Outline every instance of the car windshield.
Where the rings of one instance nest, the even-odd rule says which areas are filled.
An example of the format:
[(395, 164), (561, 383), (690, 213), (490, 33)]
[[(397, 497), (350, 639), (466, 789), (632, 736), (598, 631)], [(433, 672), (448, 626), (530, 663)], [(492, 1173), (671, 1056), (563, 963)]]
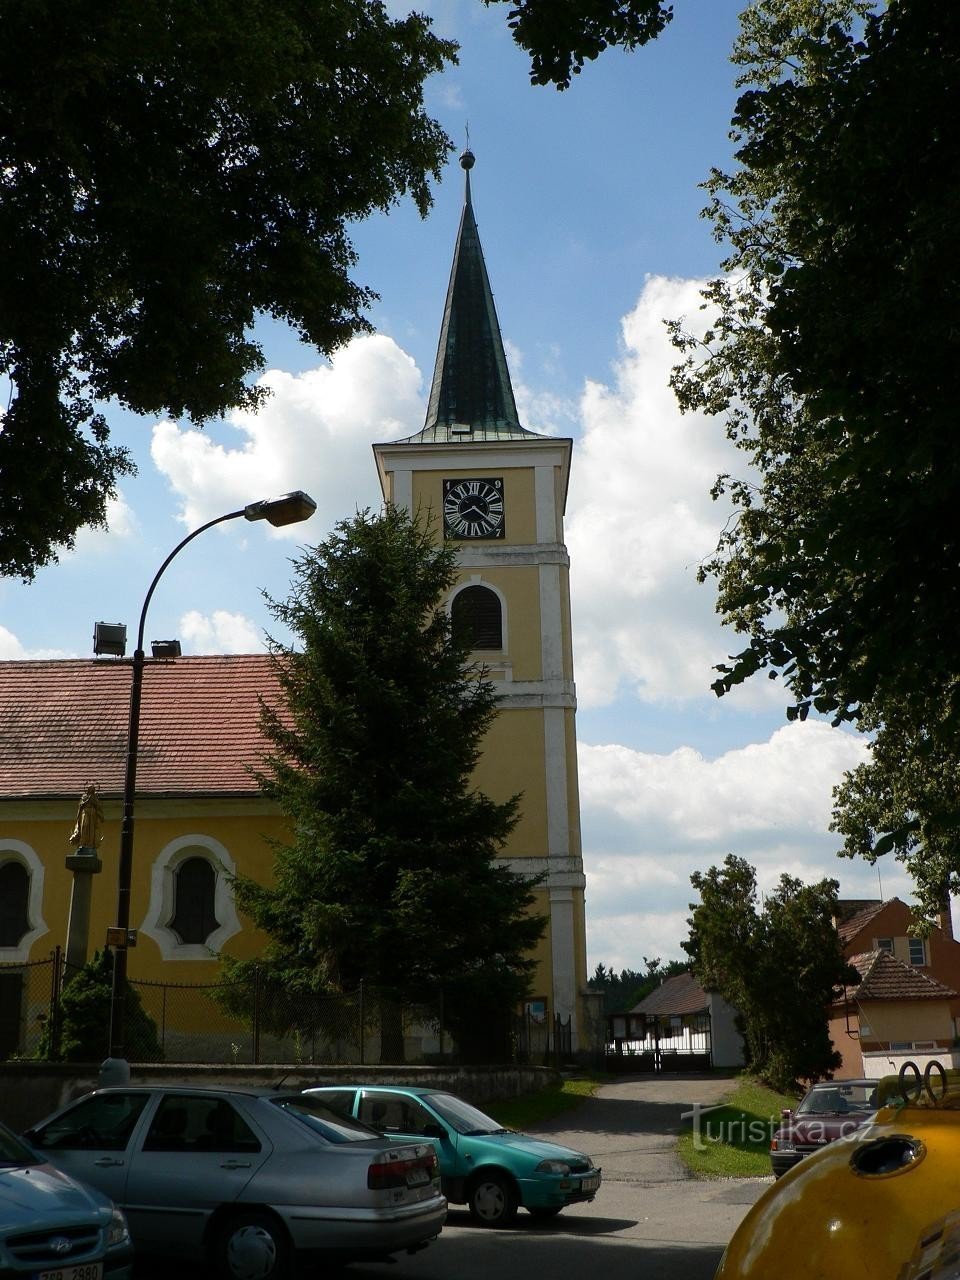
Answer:
[(383, 1136), (361, 1122), (336, 1113), (318, 1099), (302, 1094), (273, 1097), (272, 1103), (305, 1125), (327, 1141), (337, 1144), (367, 1140)]
[(0, 1167), (13, 1167), (32, 1166), (42, 1162), (40, 1158), (22, 1141), (12, 1132), (0, 1123)]
[(797, 1108), (797, 1115), (847, 1114), (852, 1113), (867, 1114), (877, 1109), (877, 1082), (835, 1081), (824, 1087), (818, 1087), (810, 1091)]
[(451, 1094), (439, 1093), (424, 1096), (424, 1101), (431, 1107), (457, 1132), (463, 1135), (475, 1135), (508, 1132), (499, 1123), (475, 1107)]

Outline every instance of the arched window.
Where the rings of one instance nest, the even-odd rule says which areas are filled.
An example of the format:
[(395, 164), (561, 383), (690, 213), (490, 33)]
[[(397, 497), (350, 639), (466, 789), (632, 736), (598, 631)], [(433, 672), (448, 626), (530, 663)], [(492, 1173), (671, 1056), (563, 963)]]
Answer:
[(472, 585), (459, 592), (453, 599), (451, 607), (451, 618), (455, 632), (465, 634), (470, 641), (472, 650), (498, 650), (503, 648), (502, 609), (500, 599), (494, 591), (481, 585)]
[(0, 867), (0, 947), (17, 947), (30, 928), (28, 909), (30, 886), (30, 876), (23, 864), (15, 860), (9, 860)]
[(183, 944), (203, 944), (219, 926), (215, 912), (216, 876), (215, 869), (207, 859), (197, 856), (187, 858), (178, 865), (175, 874), (175, 910), (169, 926)]

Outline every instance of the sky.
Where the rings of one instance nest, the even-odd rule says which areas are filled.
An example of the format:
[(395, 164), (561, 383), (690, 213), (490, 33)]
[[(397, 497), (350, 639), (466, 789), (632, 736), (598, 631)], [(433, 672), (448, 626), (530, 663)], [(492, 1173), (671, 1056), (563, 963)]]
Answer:
[(711, 691), (712, 667), (743, 644), (719, 625), (712, 586), (697, 584), (697, 567), (714, 549), (728, 511), (709, 497), (717, 473), (744, 469), (718, 421), (679, 413), (667, 380), (675, 358), (663, 323), (672, 317), (700, 323), (700, 289), (724, 257), (700, 211), (707, 201), (699, 183), (730, 160), (729, 121), (736, 94), (730, 54), (741, 0), (677, 0), (674, 20), (659, 39), (632, 54), (608, 50), (563, 92), (529, 86), (527, 59), (511, 42), (504, 7), (473, 0), (420, 0), (440, 34), (460, 41), (460, 64), (427, 83), (427, 107), (456, 143), (427, 220), (408, 202), (353, 228), (358, 280), (380, 293), (370, 313), (376, 333), (352, 341), (328, 362), (273, 322), (259, 325), (271, 395), (258, 415), (237, 414), (199, 429), (107, 408), (113, 441), (128, 446), (140, 470), (122, 483), (107, 531), (88, 532), (30, 585), (0, 579), (0, 659), (90, 656), (95, 621), (126, 622), (132, 640), (147, 586), (169, 551), (197, 525), (260, 498), (305, 488), (319, 504), (311, 522), (282, 531), (237, 520), (203, 534), (167, 570), (150, 605), (146, 640), (178, 637), (186, 654), (260, 651), (265, 631), (279, 635), (266, 601), (289, 593), (292, 556), (325, 538), (337, 521), (381, 502), (370, 444), (410, 434), (422, 426), (464, 189), (456, 155), (470, 135), (473, 201), (522, 421), (529, 429), (575, 438), (566, 527), (571, 562), (582, 830), (587, 889), (588, 966), (643, 969), (645, 959), (681, 959), (693, 891), (689, 877), (735, 853), (756, 867), (761, 891), (771, 890), (784, 872), (810, 882), (831, 875), (845, 898), (912, 897), (900, 865), (884, 859), (877, 868), (836, 857), (838, 839), (829, 832), (832, 790), (866, 755), (862, 739), (822, 722), (786, 723), (780, 684), (762, 679), (718, 700)]

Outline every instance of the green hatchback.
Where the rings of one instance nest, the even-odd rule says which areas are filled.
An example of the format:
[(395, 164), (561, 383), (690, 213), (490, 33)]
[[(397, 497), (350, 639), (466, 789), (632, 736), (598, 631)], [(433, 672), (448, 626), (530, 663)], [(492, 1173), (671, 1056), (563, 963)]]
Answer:
[(477, 1224), (493, 1227), (509, 1225), (521, 1206), (535, 1217), (550, 1218), (570, 1204), (593, 1200), (600, 1185), (601, 1172), (585, 1154), (501, 1127), (495, 1120), (453, 1094), (415, 1087), (381, 1086), (318, 1086), (304, 1091), (319, 1097), (333, 1110), (357, 1119), (396, 1141), (432, 1139), (438, 1153), (443, 1192), (452, 1203), (466, 1204)]

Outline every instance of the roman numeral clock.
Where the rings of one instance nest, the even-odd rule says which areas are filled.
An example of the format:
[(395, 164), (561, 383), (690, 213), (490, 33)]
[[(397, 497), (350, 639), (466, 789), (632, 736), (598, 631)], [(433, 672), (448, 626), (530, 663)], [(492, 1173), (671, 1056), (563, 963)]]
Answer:
[(505, 533), (503, 478), (472, 478), (466, 479), (444, 478), (443, 483), (443, 520), (445, 537), (461, 539), (502, 539)]

